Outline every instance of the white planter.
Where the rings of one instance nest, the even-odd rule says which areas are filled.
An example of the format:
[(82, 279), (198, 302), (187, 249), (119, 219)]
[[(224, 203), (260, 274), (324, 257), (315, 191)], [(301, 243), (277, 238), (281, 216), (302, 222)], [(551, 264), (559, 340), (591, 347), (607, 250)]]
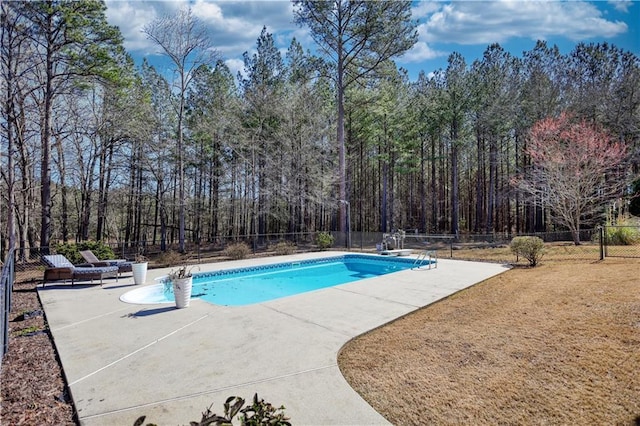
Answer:
[(145, 284), (147, 274), (148, 262), (143, 262), (139, 263), (132, 263), (132, 272), (135, 284), (138, 285)]
[(179, 308), (185, 308), (189, 306), (192, 290), (192, 281), (193, 277), (189, 277), (185, 278), (175, 279), (172, 281), (176, 307)]

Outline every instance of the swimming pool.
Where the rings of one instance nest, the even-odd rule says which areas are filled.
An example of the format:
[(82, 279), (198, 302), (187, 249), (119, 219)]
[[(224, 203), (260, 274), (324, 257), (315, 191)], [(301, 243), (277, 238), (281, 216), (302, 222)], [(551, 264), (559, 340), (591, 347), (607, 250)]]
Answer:
[[(413, 268), (414, 258), (383, 258), (379, 256), (347, 254), (340, 256), (279, 263), (259, 266), (199, 273), (194, 273), (192, 298), (199, 298), (216, 305), (237, 306), (253, 304), (378, 276), (384, 275)], [(159, 284), (139, 288), (126, 293), (120, 298), (123, 302), (141, 304), (173, 303), (173, 292), (170, 283), (164, 277)]]

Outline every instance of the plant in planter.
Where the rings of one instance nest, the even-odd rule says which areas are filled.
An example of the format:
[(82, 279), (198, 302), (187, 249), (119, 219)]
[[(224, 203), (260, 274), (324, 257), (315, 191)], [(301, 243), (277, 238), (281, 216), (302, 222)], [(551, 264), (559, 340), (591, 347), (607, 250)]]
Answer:
[(141, 250), (136, 255), (132, 264), (132, 272), (135, 284), (138, 285), (144, 284), (146, 281), (147, 272), (148, 268), (148, 260), (143, 254)]
[(184, 265), (175, 270), (171, 270), (167, 276), (172, 284), (176, 306), (178, 308), (185, 308), (189, 306), (192, 290), (192, 281), (193, 277), (192, 272), (193, 267), (189, 268), (185, 265)]

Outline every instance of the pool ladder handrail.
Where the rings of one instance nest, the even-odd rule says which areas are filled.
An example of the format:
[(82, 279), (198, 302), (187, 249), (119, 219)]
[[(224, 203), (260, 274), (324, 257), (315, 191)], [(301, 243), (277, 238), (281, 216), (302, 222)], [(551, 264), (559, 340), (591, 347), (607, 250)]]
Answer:
[(423, 266), (428, 257), (428, 264), (430, 270), (433, 264), (436, 269), (438, 265), (437, 250), (422, 250), (418, 255), (414, 261), (411, 269), (418, 269)]

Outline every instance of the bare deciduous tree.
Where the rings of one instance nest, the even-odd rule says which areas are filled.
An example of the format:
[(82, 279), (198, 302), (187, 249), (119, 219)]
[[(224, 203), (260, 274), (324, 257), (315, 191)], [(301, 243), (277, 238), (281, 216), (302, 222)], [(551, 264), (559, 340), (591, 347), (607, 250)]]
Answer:
[(174, 65), (177, 76), (178, 94), (177, 123), (177, 144), (176, 148), (178, 164), (179, 230), (179, 250), (184, 253), (185, 247), (185, 200), (184, 155), (183, 151), (184, 143), (183, 126), (185, 110), (186, 93), (193, 76), (193, 72), (199, 65), (212, 63), (216, 56), (205, 29), (193, 14), (191, 8), (184, 8), (173, 14), (155, 20), (143, 28), (144, 33), (161, 48), (164, 54), (170, 58)]
[(565, 226), (571, 231), (575, 244), (580, 245), (580, 237), (579, 233), (581, 225), (594, 221), (603, 211), (604, 204), (621, 196), (627, 181), (625, 163), (626, 149), (624, 144), (614, 141), (607, 133), (584, 121), (577, 121), (567, 114), (563, 113), (557, 118), (547, 118), (535, 123), (530, 132), (530, 141), (526, 151), (533, 163), (524, 175), (513, 180), (521, 190), (530, 197), (530, 201), (541, 203), (549, 208), (552, 219), (558, 224)]

